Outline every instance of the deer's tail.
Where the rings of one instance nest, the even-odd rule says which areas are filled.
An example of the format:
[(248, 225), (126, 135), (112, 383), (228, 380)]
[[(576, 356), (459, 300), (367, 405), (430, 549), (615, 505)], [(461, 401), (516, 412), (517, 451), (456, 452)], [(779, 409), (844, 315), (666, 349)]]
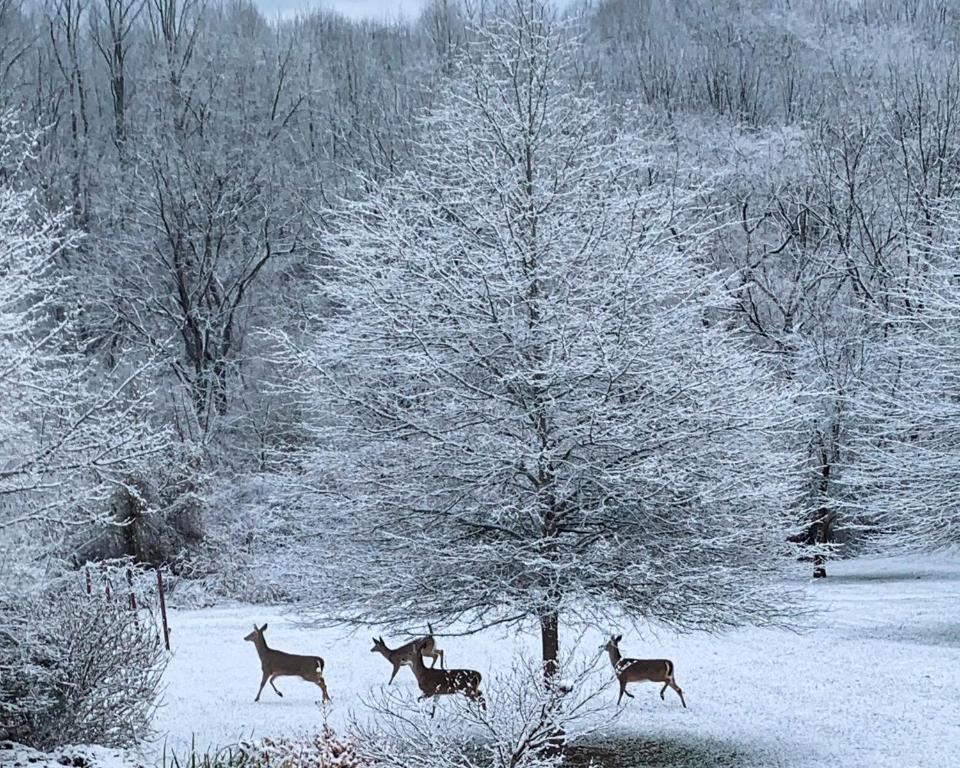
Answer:
[(324, 670), (324, 661), (322, 657), (316, 657), (317, 668), (320, 673), (322, 674)]

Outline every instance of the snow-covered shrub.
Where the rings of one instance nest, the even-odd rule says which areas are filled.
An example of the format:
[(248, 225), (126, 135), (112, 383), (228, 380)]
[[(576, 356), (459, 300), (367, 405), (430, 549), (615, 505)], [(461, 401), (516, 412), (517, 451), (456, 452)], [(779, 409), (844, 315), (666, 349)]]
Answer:
[(225, 598), (255, 603), (272, 603), (289, 602), (309, 588), (297, 581), (299, 573), (290, 571), (283, 553), (299, 530), (290, 525), (281, 512), (286, 501), (276, 480), (260, 475), (234, 478), (212, 485), (205, 496), (204, 541), (180, 567), (170, 587), (172, 601), (177, 605), (195, 607), (209, 605)]
[(261, 766), (273, 768), (356, 768), (373, 765), (368, 759), (361, 757), (357, 742), (351, 738), (341, 738), (325, 723), (323, 730), (310, 739), (265, 739), (256, 743), (245, 743), (240, 745), (239, 753), (245, 758), (244, 764), (252, 766)]
[(98, 590), (89, 595), (73, 577), (67, 585), (60, 581), (34, 594), (17, 598), (6, 592), (0, 599), (0, 738), (40, 748), (73, 743), (93, 743), (108, 746), (126, 746), (141, 740), (148, 732), (166, 659), (155, 621), (147, 609), (132, 610), (122, 594), (114, 594), (111, 600)]
[(376, 717), (368, 721), (355, 720), (352, 727), (359, 754), (376, 766), (384, 768), (410, 768), (415, 765), (436, 768), (555, 768), (565, 762), (564, 747), (589, 735), (611, 722), (611, 705), (609, 680), (597, 671), (595, 662), (575, 670), (567, 665), (561, 666), (550, 688), (544, 687), (542, 667), (538, 661), (516, 660), (508, 671), (481, 684), (487, 707), (483, 709), (461, 696), (443, 696), (434, 714), (433, 702), (414, 700), (409, 693), (395, 688), (384, 688), (367, 703)]
[(105, 504), (104, 512), (92, 524), (80, 528), (70, 549), (75, 563), (130, 557), (138, 563), (169, 567), (175, 572), (201, 548), (205, 534), (204, 520), (207, 507), (206, 489), (207, 479), (198, 450), (189, 444), (169, 445), (162, 453), (145, 461), (118, 481), (113, 492)]
[(183, 753), (165, 754), (161, 764), (163, 768), (365, 768), (373, 765), (370, 761), (360, 756), (356, 741), (351, 738), (341, 738), (325, 723), (323, 730), (312, 737), (272, 739), (268, 738), (256, 741), (244, 741), (237, 745), (212, 751), (203, 752), (191, 749)]
[(78, 538), (83, 542), (73, 549), (73, 562), (104, 561), (131, 556), (136, 562), (157, 566), (168, 566), (176, 568), (181, 561), (203, 541), (202, 504), (179, 505), (160, 494), (153, 479), (138, 474), (129, 477), (117, 488), (109, 502), (110, 520), (83, 528)]

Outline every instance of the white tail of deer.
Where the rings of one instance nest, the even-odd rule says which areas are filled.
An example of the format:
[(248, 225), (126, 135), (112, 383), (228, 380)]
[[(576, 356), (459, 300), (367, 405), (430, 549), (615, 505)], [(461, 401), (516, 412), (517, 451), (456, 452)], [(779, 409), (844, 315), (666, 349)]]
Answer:
[(482, 708), (486, 709), (485, 700), (479, 688), (482, 677), (479, 671), (464, 669), (441, 669), (427, 668), (423, 662), (422, 655), (425, 643), (423, 639), (416, 641), (408, 659), (422, 694), (419, 699), (433, 698), (435, 704), (430, 716), (433, 716), (439, 696), (462, 693), (470, 700), (478, 702)]
[(663, 700), (666, 688), (670, 687), (677, 692), (684, 707), (686, 706), (682, 690), (676, 683), (674, 677), (674, 665), (672, 661), (667, 659), (653, 659), (647, 660), (641, 659), (623, 658), (618, 647), (623, 635), (613, 636), (602, 648), (608, 652), (612, 664), (620, 687), (620, 692), (617, 703), (619, 705), (623, 696), (634, 697), (626, 689), (627, 684), (634, 682), (647, 682), (664, 683), (659, 694)]
[(435, 668), (438, 658), (442, 670), (444, 667), (443, 652), (436, 644), (431, 625), (428, 623), (429, 634), (411, 641), (395, 649), (390, 649), (385, 643), (382, 637), (373, 638), (373, 646), (370, 652), (379, 652), (394, 666), (388, 684), (392, 683), (402, 665), (411, 665), (411, 659), (417, 644), (421, 642), (421, 655), (432, 657), (431, 669)]
[(278, 697), (283, 695), (274, 684), (274, 678), (288, 676), (299, 677), (308, 682), (315, 683), (321, 688), (325, 702), (330, 700), (323, 674), (324, 660), (318, 656), (296, 655), (268, 648), (264, 635), (267, 628), (267, 623), (258, 629), (254, 624), (254, 630), (243, 639), (254, 643), (261, 662), (262, 678), (259, 689), (254, 701), (258, 701), (264, 687), (268, 681)]

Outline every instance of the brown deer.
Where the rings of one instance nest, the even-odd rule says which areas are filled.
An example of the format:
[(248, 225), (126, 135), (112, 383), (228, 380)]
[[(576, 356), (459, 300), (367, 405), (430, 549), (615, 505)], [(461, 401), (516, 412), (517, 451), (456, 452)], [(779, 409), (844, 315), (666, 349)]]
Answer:
[(268, 648), (264, 635), (267, 628), (267, 623), (258, 629), (254, 624), (254, 630), (246, 636), (243, 640), (253, 642), (260, 658), (262, 671), (262, 678), (260, 687), (254, 701), (258, 701), (265, 685), (268, 681), (276, 694), (282, 698), (283, 694), (275, 687), (274, 678), (289, 676), (299, 677), (308, 682), (315, 683), (322, 689), (324, 702), (330, 701), (323, 674), (324, 661), (321, 657), (292, 654)]
[(435, 712), (438, 696), (462, 693), (472, 701), (477, 701), (483, 709), (486, 709), (485, 700), (479, 688), (482, 677), (479, 671), (464, 669), (439, 670), (425, 667), (422, 656), (425, 643), (423, 638), (414, 642), (414, 647), (408, 657), (409, 663), (416, 678), (422, 694), (419, 700), (433, 697), (434, 703), (431, 718)]
[(686, 707), (682, 690), (677, 685), (674, 678), (674, 665), (672, 661), (665, 659), (655, 659), (647, 660), (627, 658), (622, 657), (618, 646), (623, 635), (613, 636), (602, 648), (608, 652), (612, 664), (620, 687), (620, 692), (617, 703), (619, 705), (625, 693), (630, 698), (634, 697), (626, 689), (627, 683), (649, 681), (664, 684), (660, 692), (661, 699), (665, 699), (664, 692), (668, 686), (678, 693), (684, 708)]
[(433, 633), (432, 626), (428, 623), (429, 635), (415, 639), (395, 649), (390, 649), (385, 643), (382, 637), (373, 638), (373, 646), (370, 652), (379, 652), (394, 666), (388, 684), (392, 683), (402, 665), (411, 665), (410, 659), (417, 643), (422, 641), (422, 655), (432, 657), (431, 669), (433, 669), (439, 658), (441, 669), (444, 669), (443, 652), (437, 645)]

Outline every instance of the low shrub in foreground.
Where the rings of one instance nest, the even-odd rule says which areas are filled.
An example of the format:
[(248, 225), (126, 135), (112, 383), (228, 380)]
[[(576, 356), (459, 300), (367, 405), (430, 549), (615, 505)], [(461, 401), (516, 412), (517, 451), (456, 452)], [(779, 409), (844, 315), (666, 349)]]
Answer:
[(126, 747), (147, 737), (167, 657), (153, 617), (146, 610), (132, 610), (123, 599), (108, 600), (99, 594), (88, 595), (79, 585), (62, 585), (29, 595), (0, 595), (0, 738), (44, 750), (67, 744), (96, 744), (108, 747)]
[(322, 731), (311, 738), (291, 739), (265, 739), (255, 742), (242, 742), (236, 746), (215, 751), (199, 753), (194, 749), (181, 755), (173, 754), (164, 756), (161, 768), (366, 768), (374, 764), (359, 756), (356, 743), (352, 740), (340, 737), (326, 724)]

